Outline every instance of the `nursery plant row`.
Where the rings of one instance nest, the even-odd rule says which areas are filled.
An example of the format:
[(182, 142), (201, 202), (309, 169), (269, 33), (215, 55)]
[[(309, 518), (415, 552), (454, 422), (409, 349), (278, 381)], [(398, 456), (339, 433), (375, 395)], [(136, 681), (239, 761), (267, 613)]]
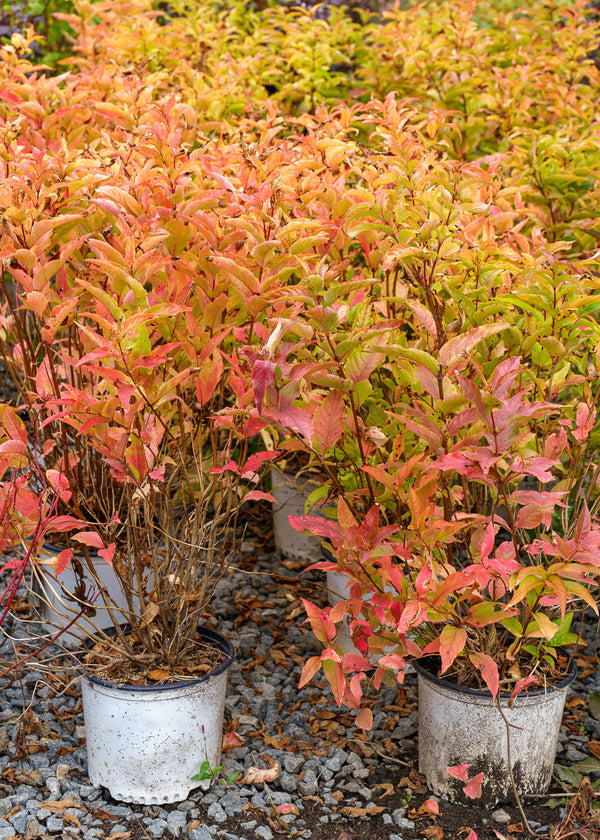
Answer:
[[(436, 690), (485, 699), (500, 729), (486, 723), (493, 742), (464, 753), (437, 721), (441, 770), (420, 760), (431, 790), (450, 799), (537, 792), (549, 784), (566, 686), (572, 680), (577, 614), (596, 607), (600, 554), (598, 431), (600, 175), (599, 69), (593, 60), (600, 30), (593, 8), (581, 1), (417, 3), (371, 12), (175, 2), (157, 8), (148, 0), (81, 3), (55, 15), (72, 32), (72, 52), (53, 68), (32, 62), (35, 31), (15, 32), (0, 49), (0, 239), (1, 278), (0, 353), (15, 397), (0, 404), (0, 545), (11, 580), (1, 602), (3, 619), (26, 572), (56, 616), (56, 634), (84, 633), (84, 693), (100, 686), (134, 705), (113, 718), (140, 717), (138, 699), (153, 691), (164, 699), (182, 681), (202, 695), (217, 693), (214, 736), (199, 718), (195, 735), (207, 765), (181, 767), (161, 802), (182, 799), (218, 765), (225, 673), (234, 656), (229, 641), (197, 628), (233, 555), (239, 511), (252, 501), (274, 502), (266, 473), (272, 465), (297, 472), (314, 487), (293, 528), (319, 537), (329, 553), (315, 568), (347, 576), (329, 608), (304, 601), (307, 618), (324, 651), (304, 665), (301, 687), (322, 669), (339, 704), (361, 709), (364, 687), (401, 683), (410, 661)], [(90, 778), (111, 787), (116, 771), (95, 753), (109, 736), (108, 714), (100, 712), (95, 729), (86, 713)], [(511, 718), (539, 699), (554, 705), (555, 730)], [(126, 801), (148, 801), (165, 769), (158, 772), (112, 792)], [(524, 758), (543, 754), (528, 738), (537, 727), (549, 754), (531, 768)], [(355, 721), (368, 730), (373, 720), (366, 704)], [(166, 743), (190, 737), (189, 719)], [(428, 715), (422, 698), (421, 741)]]

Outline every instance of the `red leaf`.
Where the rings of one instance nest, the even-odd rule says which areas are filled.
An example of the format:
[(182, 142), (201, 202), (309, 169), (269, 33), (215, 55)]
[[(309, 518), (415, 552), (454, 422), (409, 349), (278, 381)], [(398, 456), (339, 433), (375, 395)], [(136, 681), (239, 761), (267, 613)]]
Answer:
[(255, 402), (257, 407), (258, 413), (261, 414), (263, 402), (267, 387), (272, 383), (274, 378), (275, 364), (269, 361), (260, 359), (254, 362), (252, 373), (252, 382), (254, 393)]
[(355, 720), (356, 726), (362, 729), (367, 730), (372, 729), (373, 723), (373, 715), (371, 710), (367, 708), (360, 709), (360, 711)]
[(71, 538), (88, 546), (99, 548), (105, 548), (104, 543), (100, 536), (95, 531), (84, 531), (73, 535)]
[(447, 772), (452, 776), (466, 783), (468, 780), (468, 769), (469, 769), (467, 764), (461, 764), (456, 766), (446, 767)]
[(465, 794), (470, 798), (475, 799), (481, 797), (481, 788), (484, 778), (484, 773), (482, 772), (472, 778), (463, 789)]
[(112, 565), (113, 558), (116, 546), (115, 542), (108, 545), (108, 547), (104, 548), (98, 550), (98, 555), (104, 559), (109, 565)]
[(513, 703), (515, 698), (519, 695), (520, 692), (528, 686), (534, 684), (539, 684), (539, 678), (535, 675), (532, 674), (527, 677), (520, 679), (516, 682), (515, 687), (511, 695), (508, 705), (512, 708)]
[(258, 490), (252, 490), (243, 496), (243, 501), (250, 501), (254, 500), (258, 501), (262, 500), (277, 504), (277, 501), (273, 495), (267, 492), (262, 491)]
[(222, 749), (224, 752), (228, 750), (234, 749), (243, 745), (245, 741), (242, 737), (235, 732), (229, 732), (224, 735), (223, 740)]
[(55, 559), (54, 564), (54, 572), (57, 576), (61, 574), (65, 569), (68, 565), (73, 555), (72, 549), (65, 549), (58, 554)]
[(199, 404), (203, 405), (209, 401), (214, 395), (223, 374), (224, 366), (220, 355), (216, 355), (204, 361), (196, 377), (196, 394)]
[(470, 659), (472, 663), (481, 673), (484, 680), (494, 699), (496, 698), (499, 686), (499, 674), (497, 665), (489, 655), (480, 653), (470, 654)]
[(35, 378), (36, 388), (36, 392), (39, 397), (43, 399), (47, 399), (53, 395), (53, 385), (51, 377), (51, 371), (47, 356), (46, 356), (39, 365)]
[(343, 432), (343, 405), (342, 396), (339, 391), (332, 391), (318, 407), (314, 416), (314, 432), (313, 445), (324, 454), (332, 449), (340, 438)]
[(494, 547), (495, 541), (495, 531), (493, 523), (490, 522), (487, 527), (486, 534), (482, 542), (480, 552), (481, 550), (481, 557), (484, 559), (488, 558)]
[(463, 649), (467, 639), (467, 631), (463, 628), (458, 628), (452, 625), (447, 625), (441, 630), (439, 653), (442, 660), (442, 666), (441, 670), (443, 674)]
[(335, 638), (336, 634), (335, 624), (332, 622), (327, 610), (322, 609), (305, 599), (301, 599), (307, 613), (313, 632), (319, 641), (326, 645)]

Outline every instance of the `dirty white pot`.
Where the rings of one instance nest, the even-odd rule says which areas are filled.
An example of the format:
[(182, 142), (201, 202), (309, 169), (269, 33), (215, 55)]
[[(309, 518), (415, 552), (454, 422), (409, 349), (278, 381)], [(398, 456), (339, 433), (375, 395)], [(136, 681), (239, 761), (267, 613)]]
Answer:
[[(332, 607), (341, 601), (349, 598), (350, 594), (350, 589), (355, 581), (343, 572), (337, 571), (327, 571), (326, 576), (326, 584), (328, 592), (328, 598), (329, 602)], [(340, 626), (335, 641), (341, 648), (343, 653), (360, 653), (352, 639), (348, 619), (344, 619)], [(384, 648), (383, 653), (388, 654), (393, 653), (396, 647), (392, 645)], [(325, 549), (323, 549), (323, 554), (328, 560), (332, 559), (332, 555)], [(370, 656), (370, 660), (375, 664), (380, 655), (374, 654)]]
[[(71, 593), (76, 589), (77, 579), (70, 564), (58, 577), (53, 572), (53, 561), (62, 549), (45, 542), (37, 561), (38, 577), (34, 581), (33, 589), (38, 601), (42, 622), (47, 633), (53, 635), (72, 621), (80, 610), (76, 602), (67, 597), (64, 590)], [(90, 557), (98, 583), (90, 575), (87, 588), (93, 598), (99, 592), (99, 586), (105, 589), (111, 607), (122, 611), (123, 615), (127, 615), (127, 602), (113, 567), (97, 554), (90, 552)], [(66, 631), (59, 637), (59, 643), (71, 648), (80, 646), (82, 642), (94, 629), (94, 625), (102, 629), (114, 626), (101, 594), (93, 602), (96, 612), (91, 621), (82, 616)], [(134, 598), (134, 608), (139, 601)], [(85, 573), (85, 557), (82, 561)]]
[[(463, 793), (464, 783), (450, 775), (445, 768), (462, 764), (468, 765), (468, 779), (483, 771), (484, 780), (478, 805), (492, 805), (511, 798), (512, 786), (509, 769), (507, 726), (489, 692), (464, 688), (434, 675), (430, 661), (423, 660), (415, 663), (418, 676), (419, 746), (419, 769), (426, 777), (428, 787), (433, 793), (450, 801), (474, 802)], [(542, 688), (518, 695), (512, 708), (507, 707), (510, 695), (501, 696), (501, 709), (510, 726), (510, 758), (518, 794), (543, 793), (550, 785), (567, 689), (577, 675), (574, 662), (571, 671), (556, 687)]]
[(206, 760), (212, 770), (220, 764), (227, 672), (235, 657), (232, 645), (225, 637), (207, 628), (201, 628), (199, 632), (204, 641), (220, 649), (226, 656), (224, 662), (211, 672), (195, 680), (156, 686), (120, 685), (82, 672), (81, 677), (89, 778), (93, 785), (107, 787), (113, 798), (121, 801), (145, 804), (161, 804), (183, 801), (194, 787), (208, 787), (210, 781), (191, 780)]
[(321, 558), (321, 545), (319, 539), (313, 536), (302, 534), (291, 526), (289, 522), (289, 516), (303, 516), (307, 513), (306, 506), (308, 498), (313, 491), (320, 486), (317, 482), (303, 475), (299, 475), (286, 471), (281, 471), (275, 467), (271, 467), (271, 492), (277, 502), (273, 507), (273, 523), (275, 547), (284, 557), (313, 562), (318, 562)]

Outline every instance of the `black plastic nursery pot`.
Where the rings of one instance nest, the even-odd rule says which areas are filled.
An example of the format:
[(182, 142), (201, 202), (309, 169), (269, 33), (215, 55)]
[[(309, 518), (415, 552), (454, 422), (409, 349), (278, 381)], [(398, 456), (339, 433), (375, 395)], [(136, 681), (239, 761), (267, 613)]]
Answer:
[(453, 802), (474, 802), (465, 792), (465, 782), (451, 775), (446, 768), (467, 765), (467, 780), (484, 773), (478, 804), (492, 806), (512, 798), (513, 790), (510, 768), (519, 795), (545, 792), (550, 785), (567, 690), (577, 675), (576, 663), (572, 660), (568, 675), (554, 686), (541, 686), (518, 695), (509, 708), (510, 693), (502, 693), (495, 702), (490, 691), (459, 687), (454, 683), (435, 675), (435, 665), (424, 660), (413, 663), (418, 675), (419, 747), (419, 769), (426, 777), (429, 789), (436, 795)]

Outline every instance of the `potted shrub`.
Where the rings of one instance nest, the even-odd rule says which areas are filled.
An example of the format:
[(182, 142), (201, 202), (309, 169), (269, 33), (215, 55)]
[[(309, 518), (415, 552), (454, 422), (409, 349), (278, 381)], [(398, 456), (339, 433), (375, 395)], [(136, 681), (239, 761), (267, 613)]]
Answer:
[[(564, 701), (564, 688), (574, 677), (571, 649), (579, 642), (572, 623), (576, 611), (589, 607), (598, 612), (592, 592), (598, 587), (600, 526), (595, 514), (597, 469), (586, 475), (596, 408), (581, 401), (573, 418), (566, 406), (533, 399), (530, 371), (515, 357), (498, 364), (490, 375), (474, 364), (465, 372), (445, 377), (445, 397), (405, 409), (408, 427), (428, 429), (426, 439), (408, 436), (391, 461), (370, 471), (382, 495), (392, 493), (403, 516), (394, 524), (384, 524), (377, 504), (359, 521), (340, 498), (337, 523), (310, 517), (295, 519), (295, 526), (330, 540), (336, 562), (317, 564), (322, 569), (342, 569), (352, 581), (347, 598), (323, 610), (306, 601), (309, 621), (326, 650), (305, 664), (302, 685), (323, 667), (338, 702), (359, 707), (365, 681), (377, 687), (391, 675), (402, 681), (407, 662), (417, 662), (420, 688), (420, 766), (434, 792), (451, 799), (480, 792), (488, 802), (506, 798), (513, 786), (519, 792), (540, 791), (549, 785)], [(347, 619), (359, 654), (343, 654), (335, 645), (336, 626)], [(437, 714), (447, 693), (452, 709), (447, 720)], [(365, 707), (358, 716), (357, 724), (370, 727), (370, 712)], [(554, 724), (542, 724), (544, 703), (554, 714)], [(471, 721), (474, 734), (457, 726), (460, 720)], [(457, 713), (454, 705), (463, 701), (472, 706)], [(536, 730), (542, 735), (540, 745), (531, 741)], [(490, 718), (482, 718), (481, 704), (488, 707)]]
[[(71, 564), (78, 584), (71, 598), (86, 617), (87, 649), (76, 657), (82, 678), (89, 772), (92, 782), (105, 785), (117, 799), (142, 802), (177, 801), (202, 781), (192, 779), (204, 761), (216, 767), (220, 753), (226, 672), (234, 658), (231, 643), (214, 631), (197, 627), (206, 614), (214, 588), (234, 552), (236, 519), (246, 483), (246, 498), (258, 493), (250, 489), (269, 453), (248, 457), (248, 438), (215, 417), (225, 385), (222, 366), (216, 380), (210, 367), (175, 372), (180, 344), (163, 342), (159, 319), (143, 321), (147, 342), (134, 342), (126, 355), (123, 342), (110, 341), (117, 319), (110, 325), (104, 319), (105, 334), (84, 328), (88, 351), (77, 359), (77, 385), (57, 377), (55, 389), (42, 392), (33, 408), (77, 443), (74, 449), (67, 448), (45, 475), (53, 474), (64, 505), (74, 504), (88, 519), (72, 519), (82, 527), (56, 557), (56, 578)], [(114, 625), (109, 631), (94, 622), (95, 601), (100, 591), (91, 549), (112, 567), (125, 603), (106, 598), (106, 609)], [(88, 488), (105, 494), (100, 501), (114, 504), (112, 516), (91, 518), (85, 506)], [(80, 467), (89, 468), (90, 463), (102, 466), (103, 486), (78, 483), (74, 477)], [(118, 322), (124, 334), (140, 325), (135, 312)], [(59, 346), (57, 368), (68, 371), (68, 357)], [(193, 383), (194, 401), (186, 393), (186, 380)], [(79, 462), (80, 453), (90, 453), (95, 461)], [(43, 455), (52, 454), (52, 446), (46, 446)], [(82, 556), (73, 549), (84, 546)]]
[[(234, 295), (227, 267), (234, 262), (236, 238), (212, 239), (194, 202), (218, 203), (213, 181), (183, 143), (182, 108), (171, 100), (153, 107), (141, 123), (143, 150), (132, 166), (148, 166), (149, 177), (133, 186), (127, 166), (115, 165), (111, 184), (84, 154), (78, 163), (89, 176), (52, 195), (39, 216), (23, 207), (23, 226), (7, 222), (0, 243), (5, 268), (0, 338), (7, 371), (14, 381), (35, 442), (31, 450), (30, 488), (40, 472), (52, 492), (57, 514), (76, 526), (77, 533), (62, 544), (52, 562), (68, 625), (83, 612), (79, 633), (89, 638), (89, 650), (77, 660), (84, 674), (84, 703), (93, 690), (112, 702), (128, 702), (135, 711), (86, 716), (91, 779), (107, 785), (115, 796), (132, 801), (171, 801), (186, 797), (203, 762), (216, 767), (220, 749), (226, 671), (234, 657), (230, 642), (208, 630), (198, 632), (198, 621), (206, 614), (213, 590), (235, 548), (236, 518), (241, 501), (260, 494), (254, 488), (263, 464), (277, 453), (250, 454), (250, 433), (234, 418), (219, 413), (244, 392), (235, 374), (234, 333), (253, 321), (245, 304), (250, 296), (260, 309), (257, 291), (245, 296), (242, 282)], [(98, 758), (100, 741), (125, 719), (151, 724), (134, 744), (134, 759), (116, 760), (115, 745), (109, 759)], [(173, 693), (196, 705), (176, 731), (165, 726), (176, 721), (163, 707)], [(98, 558), (114, 573), (120, 599), (105, 592), (95, 564)], [(61, 589), (61, 574), (72, 569), (76, 586), (69, 595)], [(37, 569), (45, 552), (38, 540), (27, 555)], [(21, 166), (34, 166), (26, 143), (15, 152)], [(3, 185), (10, 192), (21, 181), (16, 175)], [(111, 622), (96, 621), (96, 610), (103, 609)], [(140, 713), (152, 693), (158, 705)], [(173, 156), (164, 160), (165, 136)], [(209, 698), (214, 710), (202, 717)]]

